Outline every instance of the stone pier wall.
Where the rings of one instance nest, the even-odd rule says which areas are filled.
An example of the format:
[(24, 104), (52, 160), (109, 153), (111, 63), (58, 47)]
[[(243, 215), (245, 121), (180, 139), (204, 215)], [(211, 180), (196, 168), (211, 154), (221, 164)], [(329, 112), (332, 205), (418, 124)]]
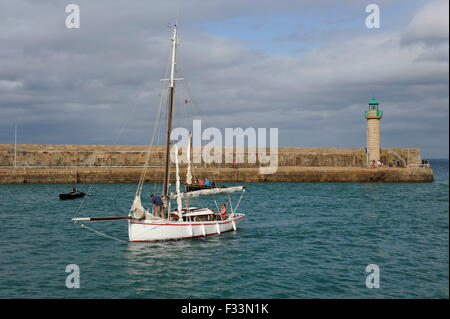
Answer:
[[(62, 168), (79, 167), (143, 167), (148, 146), (76, 145), (18, 144), (16, 162), (18, 167)], [(278, 151), (278, 166), (337, 167), (365, 167), (367, 162), (365, 148), (292, 148), (280, 147)], [(420, 148), (392, 148), (390, 149), (382, 149), (381, 158), (386, 164), (396, 158), (389, 150), (399, 155), (410, 165), (417, 165), (421, 163)], [(240, 168), (253, 168), (260, 167), (259, 155), (257, 150), (250, 150), (250, 155), (255, 152), (256, 163), (249, 162), (249, 150), (246, 148), (233, 151), (235, 160), (240, 154), (243, 158), (243, 162), (236, 161)], [(14, 167), (14, 144), (0, 144), (0, 167)], [(164, 166), (165, 146), (153, 146), (149, 166)], [(232, 148), (223, 148), (222, 153), (222, 163), (216, 163), (206, 164), (206, 167), (212, 167), (219, 168), (232, 167), (232, 163), (225, 163), (225, 153)], [(205, 163), (193, 164), (197, 167), (205, 167)], [(266, 154), (270, 154), (270, 150), (266, 150)]]
[[(419, 167), (421, 163), (420, 150), (416, 148), (404, 148), (382, 149), (381, 158), (385, 163), (390, 162), (399, 155), (406, 161), (408, 168), (366, 168), (367, 159), (364, 148), (278, 148), (277, 172), (273, 174), (261, 174), (258, 153), (255, 162), (249, 161), (253, 150), (239, 149), (234, 151), (234, 156), (243, 155), (244, 162), (237, 164), (234, 170), (231, 163), (193, 164), (194, 177), (207, 177), (218, 182), (429, 182), (433, 181), (433, 170)], [(145, 161), (147, 146), (79, 145), (33, 145), (21, 144), (17, 145), (16, 169), (14, 166), (14, 144), (0, 144), (0, 184), (37, 183), (125, 183), (139, 181)], [(162, 182), (165, 151), (165, 147), (155, 146), (152, 151), (147, 174), (144, 179), (148, 182)], [(186, 165), (181, 166), (181, 176), (185, 176)], [(222, 159), (224, 162), (226, 149), (222, 151)]]

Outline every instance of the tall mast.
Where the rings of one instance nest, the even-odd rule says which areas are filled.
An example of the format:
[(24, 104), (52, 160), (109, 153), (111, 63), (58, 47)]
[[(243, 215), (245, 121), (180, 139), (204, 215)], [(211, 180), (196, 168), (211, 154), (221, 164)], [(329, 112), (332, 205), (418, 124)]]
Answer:
[(174, 81), (175, 65), (176, 49), (178, 38), (177, 40), (177, 35), (176, 24), (173, 29), (172, 48), (171, 71), (169, 81), (169, 101), (168, 120), (168, 124), (166, 144), (166, 153), (165, 170), (163, 192), (163, 197), (167, 197), (168, 193), (169, 175), (169, 168), (170, 146), (170, 138), (172, 123), (173, 102), (174, 98)]

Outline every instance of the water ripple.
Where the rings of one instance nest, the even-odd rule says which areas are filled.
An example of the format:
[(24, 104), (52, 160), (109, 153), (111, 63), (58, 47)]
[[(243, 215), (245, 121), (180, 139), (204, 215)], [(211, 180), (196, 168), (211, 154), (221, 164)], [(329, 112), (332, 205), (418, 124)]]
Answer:
[[(246, 198), (240, 203), (240, 210), (249, 214), (237, 232), (230, 232), (217, 236), (170, 242), (126, 244), (101, 237), (70, 222), (81, 201), (59, 201), (57, 193), (66, 191), (72, 185), (0, 185), (0, 225), (3, 241), (0, 247), (0, 298), (448, 298), (448, 259), (449, 207), (448, 160), (439, 167), (435, 167), (435, 182), (428, 184), (366, 184), (274, 183), (248, 184)], [(77, 216), (127, 215), (136, 186), (131, 184), (97, 184), (93, 189), (92, 196), (88, 197)], [(125, 222), (89, 223), (93, 228), (127, 241), (127, 227)], [(65, 269), (68, 264), (77, 264), (80, 268), (80, 289), (68, 289), (65, 285), (66, 275)], [(380, 267), (380, 289), (367, 289), (365, 267), (373, 263)], [(144, 189), (145, 194), (151, 194), (153, 185), (147, 184)], [(209, 204), (208, 199), (200, 199), (198, 205)], [(149, 205), (150, 200), (144, 197), (144, 205)], [(89, 185), (79, 185), (80, 190)]]

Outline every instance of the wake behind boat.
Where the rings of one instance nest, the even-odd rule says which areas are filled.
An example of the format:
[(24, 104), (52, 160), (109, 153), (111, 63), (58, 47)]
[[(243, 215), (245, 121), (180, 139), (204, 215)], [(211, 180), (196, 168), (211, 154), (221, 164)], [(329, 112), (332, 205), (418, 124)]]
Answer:
[[(174, 147), (176, 172), (176, 191), (169, 194), (169, 176), (171, 144), (170, 137), (173, 117), (176, 57), (176, 50), (178, 42), (177, 29), (175, 25), (173, 29), (172, 44), (171, 64), (168, 92), (168, 117), (163, 191), (160, 197), (156, 195), (153, 199), (153, 207), (151, 211), (143, 207), (141, 200), (142, 189), (155, 136), (158, 125), (159, 115), (155, 126), (151, 143), (146, 157), (146, 161), (136, 193), (128, 216), (72, 218), (73, 222), (116, 220), (128, 220), (128, 227), (129, 241), (134, 242), (182, 239), (218, 234), (237, 229), (238, 225), (247, 215), (236, 212), (245, 192), (245, 186), (222, 187), (215, 187), (207, 185), (196, 185), (192, 183), (192, 174), (190, 168), (190, 141), (187, 154), (188, 160), (188, 168), (186, 177), (185, 192), (180, 192), (180, 184), (178, 150), (176, 143)], [(212, 196), (221, 194), (228, 195), (229, 210), (223, 202), (220, 210), (215, 199), (214, 201), (217, 211), (203, 207), (190, 207), (189, 201), (200, 196)], [(233, 207), (230, 195), (235, 192), (242, 192), (236, 205)], [(172, 208), (171, 200), (176, 201), (176, 208)], [(159, 114), (163, 103), (161, 99)]]

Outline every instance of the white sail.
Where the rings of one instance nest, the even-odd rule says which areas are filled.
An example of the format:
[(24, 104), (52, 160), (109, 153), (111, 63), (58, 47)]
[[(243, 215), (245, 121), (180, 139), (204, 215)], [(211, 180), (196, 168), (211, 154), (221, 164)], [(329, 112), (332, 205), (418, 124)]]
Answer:
[(131, 210), (133, 213), (133, 218), (140, 219), (142, 219), (143, 218), (145, 214), (145, 210), (143, 206), (142, 207), (141, 199), (139, 195), (136, 195), (132, 205)]
[(178, 154), (178, 149), (176, 143), (175, 145), (175, 152), (176, 172), (176, 189), (177, 197), (176, 195), (177, 200), (177, 204), (178, 208), (179, 218), (182, 219), (182, 202), (180, 190), (180, 178), (179, 173)]
[(190, 158), (191, 140), (191, 132), (189, 135), (189, 140), (187, 154), (187, 158), (188, 164), (186, 178), (186, 184), (192, 184), (192, 176), (190, 162)]
[[(197, 197), (202, 196), (208, 196), (220, 194), (229, 194), (238, 191), (245, 191), (245, 186), (236, 186), (232, 187), (222, 188), (202, 189), (197, 191), (187, 192), (179, 194), (181, 198), (185, 199)], [(176, 199), (178, 195), (178, 194), (171, 193), (170, 195), (170, 199)]]

